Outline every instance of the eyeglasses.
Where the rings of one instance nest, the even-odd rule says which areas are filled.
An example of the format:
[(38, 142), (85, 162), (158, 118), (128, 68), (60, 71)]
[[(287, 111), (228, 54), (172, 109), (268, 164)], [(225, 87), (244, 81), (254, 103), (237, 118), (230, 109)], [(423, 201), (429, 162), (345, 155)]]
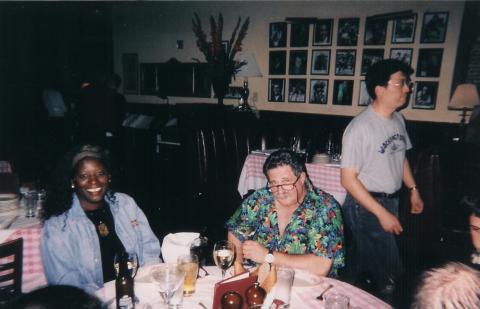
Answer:
[(403, 87), (406, 86), (410, 89), (412, 89), (414, 84), (412, 81), (408, 80), (403, 80), (395, 82), (394, 82), (390, 80), (389, 79), (388, 84), (391, 85), (399, 87)]
[(269, 185), (267, 182), (267, 188), (270, 192), (275, 193), (279, 191), (279, 187), (280, 188), (284, 191), (289, 191), (293, 189), (298, 181), (301, 175), (302, 174), (300, 174), (293, 183), (276, 185)]

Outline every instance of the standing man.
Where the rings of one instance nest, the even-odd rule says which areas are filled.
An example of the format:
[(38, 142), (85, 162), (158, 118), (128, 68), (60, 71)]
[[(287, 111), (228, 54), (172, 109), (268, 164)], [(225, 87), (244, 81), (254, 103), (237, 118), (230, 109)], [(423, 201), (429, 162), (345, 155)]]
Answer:
[(345, 130), (342, 143), (341, 181), (348, 193), (343, 206), (345, 221), (351, 230), (353, 243), (352, 260), (347, 262), (347, 267), (352, 271), (353, 279), (362, 272), (368, 272), (385, 300), (389, 300), (395, 288), (395, 280), (404, 270), (395, 239), (404, 229), (398, 219), (399, 193), (403, 182), (410, 192), (411, 212), (416, 215), (423, 211), (423, 203), (412, 174), (410, 166), (405, 154), (412, 146), (406, 130), (404, 118), (397, 110), (404, 105), (411, 90), (410, 76), (414, 70), (399, 60), (389, 59), (379, 61), (369, 68), (366, 78), (367, 90), (373, 101), (365, 110), (354, 118)]

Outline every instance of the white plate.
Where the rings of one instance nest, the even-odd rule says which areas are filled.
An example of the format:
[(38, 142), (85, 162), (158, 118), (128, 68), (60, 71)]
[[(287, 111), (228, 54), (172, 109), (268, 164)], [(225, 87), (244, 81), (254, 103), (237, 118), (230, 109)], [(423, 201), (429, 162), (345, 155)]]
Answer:
[(308, 287), (318, 285), (322, 283), (323, 281), (322, 277), (315, 275), (305, 271), (295, 269), (295, 275), (294, 279), (293, 286), (298, 287)]

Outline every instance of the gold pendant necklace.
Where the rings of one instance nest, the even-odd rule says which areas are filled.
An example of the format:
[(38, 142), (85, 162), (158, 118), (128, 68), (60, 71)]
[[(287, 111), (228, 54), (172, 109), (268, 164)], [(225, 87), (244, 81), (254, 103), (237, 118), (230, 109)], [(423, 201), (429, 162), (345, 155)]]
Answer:
[(101, 221), (100, 221), (97, 227), (98, 227), (99, 233), (102, 237), (105, 237), (109, 235), (109, 231), (107, 225)]

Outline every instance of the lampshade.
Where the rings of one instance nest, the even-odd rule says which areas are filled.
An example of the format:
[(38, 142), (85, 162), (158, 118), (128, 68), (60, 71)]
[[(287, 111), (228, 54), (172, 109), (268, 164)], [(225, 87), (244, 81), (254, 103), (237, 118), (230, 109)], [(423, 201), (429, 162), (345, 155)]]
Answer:
[(474, 108), (475, 105), (479, 104), (479, 97), (477, 89), (474, 84), (459, 84), (456, 88), (450, 102), (448, 106), (449, 109), (456, 109), (458, 110), (465, 109), (469, 110)]
[(246, 63), (245, 65), (241, 67), (239, 71), (236, 75), (238, 77), (262, 77), (259, 67), (255, 58), (253, 54), (249, 53), (238, 53), (236, 59), (238, 61), (245, 61)]

